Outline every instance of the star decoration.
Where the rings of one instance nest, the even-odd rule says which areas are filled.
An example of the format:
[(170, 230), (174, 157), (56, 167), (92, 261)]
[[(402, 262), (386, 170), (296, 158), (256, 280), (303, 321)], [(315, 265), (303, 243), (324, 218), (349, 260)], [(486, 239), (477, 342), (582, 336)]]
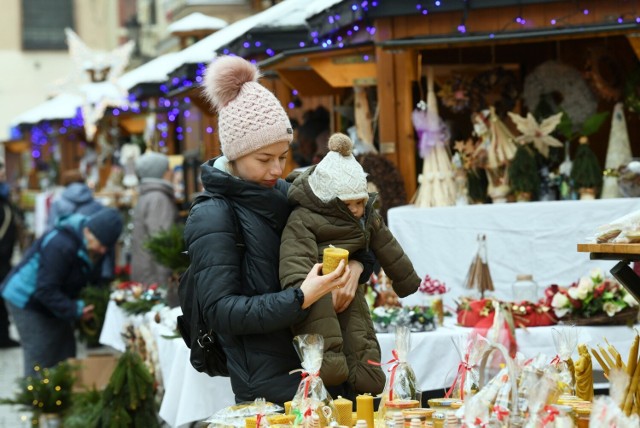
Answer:
[(535, 148), (539, 151), (541, 155), (547, 158), (549, 154), (549, 147), (563, 147), (563, 144), (557, 139), (550, 135), (560, 122), (563, 113), (561, 112), (546, 118), (539, 124), (530, 112), (525, 118), (509, 111), (508, 113), (522, 135), (517, 137), (516, 141), (522, 144), (532, 142)]

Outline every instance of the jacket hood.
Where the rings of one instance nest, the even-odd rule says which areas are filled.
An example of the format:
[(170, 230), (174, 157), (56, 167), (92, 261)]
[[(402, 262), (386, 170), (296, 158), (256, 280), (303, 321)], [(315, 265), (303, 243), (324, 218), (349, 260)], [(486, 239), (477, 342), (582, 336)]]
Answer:
[[(350, 211), (342, 201), (337, 197), (330, 201), (324, 202), (315, 195), (309, 183), (309, 177), (315, 169), (315, 165), (302, 172), (293, 182), (288, 193), (289, 203), (294, 207), (298, 205), (324, 216), (330, 216), (348, 219), (352, 218)], [(377, 192), (369, 193), (369, 198), (365, 207), (365, 214), (368, 216), (377, 197)]]
[(271, 226), (279, 230), (283, 229), (290, 211), (286, 194), (290, 185), (280, 178), (273, 188), (269, 188), (235, 177), (228, 173), (219, 169), (214, 164), (217, 158), (208, 161), (201, 166), (201, 178), (204, 188), (210, 192), (223, 195), (235, 203), (252, 211), (264, 218)]
[(82, 240), (83, 240), (83, 236), (82, 231), (84, 227), (88, 217), (84, 215), (80, 214), (72, 214), (63, 216), (58, 219), (54, 227), (59, 230), (67, 230), (71, 232)]
[(82, 183), (71, 183), (64, 190), (61, 195), (64, 199), (70, 200), (76, 204), (82, 204), (91, 201), (93, 198), (93, 194), (90, 188), (86, 184)]

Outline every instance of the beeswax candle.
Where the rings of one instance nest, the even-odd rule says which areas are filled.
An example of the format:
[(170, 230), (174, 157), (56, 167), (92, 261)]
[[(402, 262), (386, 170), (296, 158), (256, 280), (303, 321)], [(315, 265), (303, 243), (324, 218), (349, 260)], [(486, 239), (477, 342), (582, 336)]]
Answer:
[(334, 247), (326, 247), (323, 252), (323, 260), (322, 271), (323, 275), (333, 272), (338, 266), (341, 260), (345, 260), (345, 263), (347, 263), (349, 254), (348, 250), (340, 248)]
[(366, 394), (368, 395), (358, 395), (356, 398), (357, 410), (357, 417), (358, 421), (363, 420), (367, 422), (368, 428), (375, 428), (374, 421), (374, 409), (373, 396)]

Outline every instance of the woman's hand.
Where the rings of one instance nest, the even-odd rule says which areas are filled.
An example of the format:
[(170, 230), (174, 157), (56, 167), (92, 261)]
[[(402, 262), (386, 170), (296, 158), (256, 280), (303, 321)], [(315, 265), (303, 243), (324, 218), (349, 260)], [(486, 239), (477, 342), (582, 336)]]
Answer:
[(321, 275), (322, 263), (315, 264), (299, 288), (303, 291), (305, 298), (301, 309), (306, 309), (326, 294), (335, 289), (340, 289), (347, 284), (351, 276), (351, 270), (342, 259), (335, 271), (325, 275)]
[(83, 321), (87, 321), (94, 317), (94, 305), (88, 305), (84, 307), (83, 308), (81, 318)]
[(350, 305), (354, 298), (357, 290), (359, 278), (363, 270), (363, 265), (359, 262), (354, 260), (350, 260), (347, 267), (351, 270), (351, 274), (347, 282), (344, 287), (332, 290), (332, 299), (334, 308), (337, 314), (343, 312)]

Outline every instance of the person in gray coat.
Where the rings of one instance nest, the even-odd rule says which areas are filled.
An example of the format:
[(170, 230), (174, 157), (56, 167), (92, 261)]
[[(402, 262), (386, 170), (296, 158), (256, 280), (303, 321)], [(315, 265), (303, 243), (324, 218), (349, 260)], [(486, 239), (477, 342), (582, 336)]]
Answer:
[(138, 201), (134, 209), (131, 264), (131, 280), (149, 285), (154, 283), (162, 286), (166, 286), (171, 273), (169, 269), (157, 263), (152, 257), (150, 253), (144, 246), (146, 241), (153, 235), (160, 231), (168, 229), (177, 222), (178, 211), (171, 182), (171, 173), (168, 156), (160, 153), (147, 151), (136, 160), (136, 172), (140, 180)]

